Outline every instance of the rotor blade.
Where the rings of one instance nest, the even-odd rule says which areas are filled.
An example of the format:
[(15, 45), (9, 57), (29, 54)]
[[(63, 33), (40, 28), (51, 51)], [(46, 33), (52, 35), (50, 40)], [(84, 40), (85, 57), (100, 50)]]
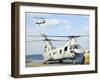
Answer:
[(29, 42), (36, 42), (45, 41), (43, 40), (35, 40), (31, 41), (26, 41)]
[(57, 40), (49, 39), (47, 40), (39, 40), (27, 41), (28, 42), (34, 42), (45, 41), (67, 41), (65, 40)]
[(90, 36), (88, 35), (79, 35), (79, 37)]
[(47, 39), (50, 41), (67, 41), (65, 40), (61, 40), (51, 39)]
[(90, 36), (88, 35), (75, 35), (73, 36), (67, 36), (70, 38), (76, 38), (83, 37)]
[[(48, 35), (44, 35), (47, 37), (64, 37), (75, 38), (88, 36), (90, 35), (78, 35), (66, 36), (58, 36)], [(28, 35), (31, 37), (43, 37), (40, 35)]]

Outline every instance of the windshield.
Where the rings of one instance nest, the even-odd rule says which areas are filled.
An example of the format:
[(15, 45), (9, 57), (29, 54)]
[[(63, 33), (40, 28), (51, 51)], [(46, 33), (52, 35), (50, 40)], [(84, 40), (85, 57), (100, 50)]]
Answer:
[(73, 45), (73, 49), (79, 49), (82, 48), (78, 45)]

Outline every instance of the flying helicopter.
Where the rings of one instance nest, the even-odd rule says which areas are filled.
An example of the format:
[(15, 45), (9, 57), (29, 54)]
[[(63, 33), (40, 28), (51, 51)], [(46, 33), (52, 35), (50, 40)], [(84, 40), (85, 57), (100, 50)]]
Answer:
[[(37, 35), (32, 37), (42, 37), (45, 39), (41, 40), (36, 40), (33, 42), (42, 41), (44, 42), (44, 50), (42, 51), (44, 51), (42, 55), (43, 55), (44, 61), (43, 59), (44, 63), (44, 64), (51, 63), (56, 63), (54, 62), (61, 63), (66, 63), (79, 64), (83, 64), (84, 62), (84, 51), (82, 47), (81, 47), (77, 41), (77, 38), (82, 37), (89, 36), (87, 35), (79, 35), (65, 36), (57, 36), (47, 35), (43, 33), (40, 33), (40, 36)], [(67, 42), (63, 45), (57, 48), (53, 47), (52, 42), (53, 41), (65, 41)], [(62, 40), (48, 39), (51, 37), (65, 37), (69, 38), (66, 40)]]
[(44, 24), (46, 23), (45, 18), (41, 17), (34, 17), (33, 22), (34, 20), (34, 23), (39, 25)]

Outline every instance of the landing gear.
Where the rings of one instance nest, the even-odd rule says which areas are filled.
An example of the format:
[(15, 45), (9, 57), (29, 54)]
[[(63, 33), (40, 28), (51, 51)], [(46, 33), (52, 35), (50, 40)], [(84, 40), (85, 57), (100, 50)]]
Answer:
[(80, 53), (81, 54), (75, 54), (75, 56), (71, 58), (58, 59), (58, 60), (51, 59), (44, 62), (44, 64), (84, 64), (84, 54)]
[(59, 63), (63, 63), (63, 60), (59, 60)]

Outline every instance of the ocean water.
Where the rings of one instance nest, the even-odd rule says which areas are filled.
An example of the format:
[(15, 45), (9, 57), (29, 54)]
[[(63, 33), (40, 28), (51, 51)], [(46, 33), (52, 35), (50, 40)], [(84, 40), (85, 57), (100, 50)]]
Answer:
[(39, 54), (37, 55), (26, 55), (26, 61), (30, 61), (37, 60), (43, 60), (43, 56)]

